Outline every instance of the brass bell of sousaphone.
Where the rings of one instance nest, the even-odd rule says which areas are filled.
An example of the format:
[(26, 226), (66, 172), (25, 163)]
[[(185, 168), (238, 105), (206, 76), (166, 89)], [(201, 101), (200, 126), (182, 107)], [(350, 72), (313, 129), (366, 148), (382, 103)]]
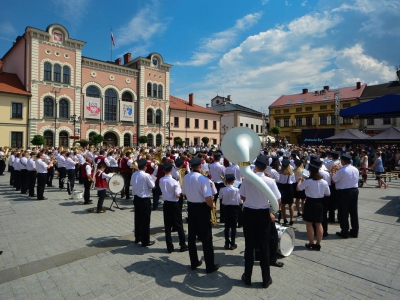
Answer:
[(267, 184), (263, 181), (256, 174), (251, 171), (250, 164), (259, 154), (261, 147), (261, 143), (259, 137), (252, 129), (244, 127), (236, 127), (227, 131), (222, 141), (221, 147), (223, 154), (229, 161), (238, 165), (243, 176), (257, 187), (263, 194), (267, 196), (270, 203), (271, 210), (273, 213), (279, 211), (279, 206), (276, 198), (274, 194)]

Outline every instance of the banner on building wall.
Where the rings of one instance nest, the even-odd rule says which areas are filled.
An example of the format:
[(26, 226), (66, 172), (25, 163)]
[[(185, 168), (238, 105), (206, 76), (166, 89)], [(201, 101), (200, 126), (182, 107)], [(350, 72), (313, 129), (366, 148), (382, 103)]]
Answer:
[(85, 104), (84, 111), (84, 118), (92, 119), (96, 119), (98, 120), (100, 119), (101, 105), (101, 98), (85, 97), (85, 101), (84, 106)]
[(134, 120), (134, 111), (133, 107), (134, 103), (130, 102), (125, 102), (121, 101), (120, 104), (120, 121), (128, 121), (133, 122)]

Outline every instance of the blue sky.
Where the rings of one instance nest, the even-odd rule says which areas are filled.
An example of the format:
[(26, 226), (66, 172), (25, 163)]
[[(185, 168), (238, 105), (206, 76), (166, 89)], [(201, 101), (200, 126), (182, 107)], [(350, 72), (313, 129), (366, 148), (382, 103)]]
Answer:
[(187, 99), (189, 93), (195, 93), (195, 103), (205, 106), (216, 95), (231, 95), (234, 102), (265, 112), (269, 105), (281, 95), (301, 92), (301, 88), (320, 89), (325, 85), (335, 88), (354, 85), (358, 81), (371, 85), (396, 80), (395, 71), (400, 62), (400, 0), (191, 0), (120, 0), (116, 1), (94, 0), (45, 0), (25, 1), (18, 0), (3, 2), (0, 14), (0, 57), (6, 53), (16, 36), (22, 34), (27, 26), (45, 29), (50, 23), (60, 23), (68, 29), (71, 37), (88, 42), (83, 49), (83, 55), (102, 60), (110, 60), (110, 28), (112, 27), (117, 46), (113, 50), (113, 60), (130, 51), (133, 57), (145, 56), (151, 52), (160, 52), (165, 61), (174, 65), (171, 71), (171, 95)]

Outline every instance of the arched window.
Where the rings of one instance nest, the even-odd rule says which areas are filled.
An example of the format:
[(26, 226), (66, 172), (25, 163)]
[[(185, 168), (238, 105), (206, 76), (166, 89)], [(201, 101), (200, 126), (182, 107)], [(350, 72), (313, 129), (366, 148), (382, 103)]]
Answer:
[(59, 146), (69, 147), (67, 146), (69, 146), (68, 139), (68, 133), (65, 131), (63, 131), (59, 133)]
[(153, 84), (149, 83), (147, 85), (147, 97), (151, 97), (152, 91), (152, 85)]
[(153, 86), (153, 90), (152, 97), (156, 98), (157, 96), (157, 86), (158, 88), (157, 84), (154, 83)]
[(51, 77), (52, 67), (51, 63), (47, 62), (45, 62), (44, 65), (44, 80), (51, 81)]
[(97, 87), (92, 85), (93, 86), (89, 86), (86, 90), (86, 96), (96, 98), (100, 98), (100, 91)]
[(96, 132), (93, 132), (93, 131), (89, 133), (89, 143), (92, 144), (93, 144), (92, 139), (93, 136), (96, 135)]
[(105, 121), (116, 121), (117, 113), (117, 94), (115, 90), (111, 89), (107, 89), (105, 93), (105, 102), (104, 113), (105, 113), (104, 117)]
[(50, 146), (48, 147), (54, 146), (53, 143), (53, 132), (49, 131), (45, 131), (43, 135), (45, 143), (44, 146)]
[(147, 108), (147, 124), (152, 124), (154, 123), (153, 118), (153, 110), (149, 108), (148, 110)]
[(161, 134), (157, 134), (156, 137), (156, 145), (157, 147), (162, 145), (162, 135)]
[(162, 113), (161, 109), (157, 109), (156, 112), (156, 123), (157, 125), (161, 125), (162, 119)]
[(124, 134), (124, 147), (130, 147), (131, 145), (131, 135), (129, 133), (125, 133), (127, 134)]
[(53, 81), (60, 82), (61, 82), (61, 66), (59, 64), (55, 64), (54, 67), (54, 72)]
[(148, 141), (147, 142), (147, 146), (152, 147), (153, 145), (153, 136), (152, 134), (148, 134), (147, 137)]
[(54, 115), (54, 104), (53, 99), (49, 98), (45, 98), (44, 101), (44, 117), (53, 117)]
[(124, 92), (122, 95), (122, 101), (129, 102), (133, 102), (133, 98), (132, 94), (128, 92)]
[(163, 87), (160, 83), (160, 85), (158, 85), (158, 98), (162, 99), (163, 97)]
[(68, 106), (69, 108), (68, 101), (65, 99), (61, 99), (59, 103), (59, 118), (68, 118), (69, 116), (69, 111)]
[(63, 83), (71, 84), (70, 83), (70, 68), (68, 66), (64, 66), (63, 69)]

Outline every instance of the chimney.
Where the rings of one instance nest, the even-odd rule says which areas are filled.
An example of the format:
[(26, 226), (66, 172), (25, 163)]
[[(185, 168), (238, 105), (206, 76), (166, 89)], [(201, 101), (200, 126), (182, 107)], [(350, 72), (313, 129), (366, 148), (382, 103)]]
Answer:
[(327, 91), (329, 91), (329, 86), (324, 86), (323, 89)]
[(124, 65), (130, 62), (131, 60), (131, 53), (127, 53), (123, 55), (124, 59)]
[(115, 60), (115, 64), (120, 65), (121, 65), (122, 60), (120, 59), (122, 58), (119, 58)]
[(206, 107), (207, 108), (209, 108), (209, 104), (207, 102)]
[(189, 95), (189, 105), (192, 106), (193, 106), (194, 99), (194, 95), (195, 94), (191, 93)]
[(361, 82), (357, 82), (356, 85), (357, 89), (360, 89), (361, 87)]
[(308, 93), (308, 89), (306, 88), (305, 87), (302, 91), (302, 94), (307, 94)]

